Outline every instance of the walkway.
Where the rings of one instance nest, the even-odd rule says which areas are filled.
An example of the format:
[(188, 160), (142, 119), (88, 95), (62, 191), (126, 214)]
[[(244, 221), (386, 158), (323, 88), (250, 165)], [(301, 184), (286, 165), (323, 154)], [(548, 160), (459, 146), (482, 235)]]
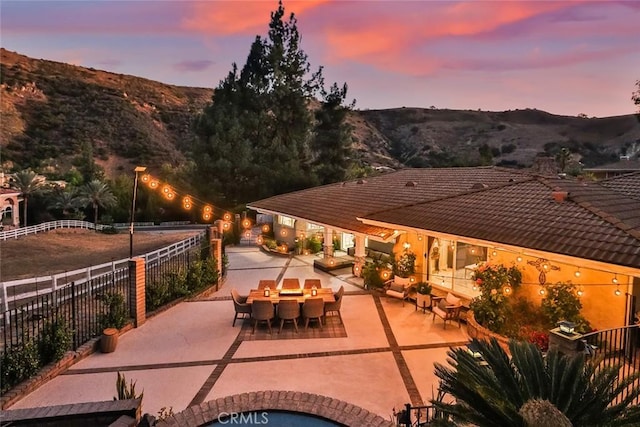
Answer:
[[(447, 326), (407, 304), (364, 292), (348, 269), (329, 274), (313, 269), (313, 256), (285, 258), (264, 254), (253, 247), (227, 248), (230, 264), (225, 285), (215, 294), (207, 298), (180, 304), (150, 319), (142, 326), (123, 335), (115, 353), (96, 353), (81, 361), (64, 374), (47, 383), (14, 405), (11, 409), (106, 400), (115, 396), (116, 371), (124, 372), (127, 379), (137, 381), (137, 390), (144, 390), (143, 411), (154, 415), (163, 407), (171, 408), (176, 413), (192, 405), (235, 394), (265, 390), (286, 390), (323, 395), (349, 402), (390, 420), (393, 408), (401, 409), (404, 403), (421, 404), (430, 400), (437, 390), (437, 379), (433, 372), (433, 361), (445, 362), (448, 346), (463, 344), (467, 339), (465, 327)], [(336, 290), (343, 284), (346, 291), (341, 312), (347, 337), (307, 339), (242, 340), (240, 321), (231, 327), (234, 311), (229, 295), (230, 288), (237, 288), (242, 295), (255, 286), (259, 279), (279, 279), (283, 277), (316, 278)]]

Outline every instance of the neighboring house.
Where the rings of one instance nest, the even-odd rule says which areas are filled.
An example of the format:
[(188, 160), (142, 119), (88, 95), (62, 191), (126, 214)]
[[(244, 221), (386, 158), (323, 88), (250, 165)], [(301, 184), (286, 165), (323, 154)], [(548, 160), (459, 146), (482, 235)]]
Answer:
[(619, 161), (596, 167), (590, 168), (585, 168), (583, 171), (587, 173), (591, 173), (596, 179), (604, 179), (626, 174), (636, 172), (640, 172), (640, 159), (632, 159), (628, 156), (621, 156)]
[(355, 246), (354, 274), (360, 273), (369, 249), (385, 247), (398, 255), (406, 247), (417, 254), (417, 271), (413, 281), (426, 280), (438, 289), (472, 297), (479, 294), (470, 278), (475, 266), (482, 261), (518, 266), (524, 274), (522, 291), (530, 299), (540, 301), (542, 284), (572, 281), (582, 292), (583, 313), (597, 329), (621, 326), (630, 323), (634, 312), (640, 308), (635, 302), (640, 293), (640, 172), (602, 181), (583, 181), (542, 176), (498, 167), (472, 168), (408, 169), (383, 175), (313, 188), (281, 195), (250, 203), (249, 207), (261, 213), (274, 215), (274, 231), (276, 238), (292, 246), (295, 239), (320, 231), (325, 239), (324, 257), (333, 257), (333, 240), (337, 238), (344, 247)]
[(19, 203), (23, 199), (19, 197), (21, 193), (17, 190), (5, 188), (0, 188), (0, 206), (1, 220), (0, 224), (4, 227), (19, 227), (20, 223), (19, 216)]

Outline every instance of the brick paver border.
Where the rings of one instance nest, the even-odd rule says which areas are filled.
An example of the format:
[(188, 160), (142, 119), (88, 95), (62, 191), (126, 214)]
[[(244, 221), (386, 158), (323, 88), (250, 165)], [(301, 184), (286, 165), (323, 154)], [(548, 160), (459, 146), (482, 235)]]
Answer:
[(258, 411), (286, 411), (314, 415), (347, 426), (391, 427), (396, 426), (393, 422), (362, 408), (337, 399), (321, 395), (301, 392), (274, 390), (238, 394), (205, 402), (199, 405), (192, 406), (185, 410), (157, 423), (156, 427), (194, 427), (217, 421), (220, 418), (234, 414)]

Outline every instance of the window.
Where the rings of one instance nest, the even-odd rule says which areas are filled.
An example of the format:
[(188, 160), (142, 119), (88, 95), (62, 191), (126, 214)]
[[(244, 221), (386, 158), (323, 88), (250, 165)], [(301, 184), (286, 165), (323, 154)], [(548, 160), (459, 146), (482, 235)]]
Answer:
[(309, 231), (313, 231), (322, 230), (323, 228), (322, 226), (315, 224), (311, 223), (307, 223), (307, 230)]
[(449, 289), (457, 293), (472, 297), (478, 296), (479, 292), (473, 290), (473, 284), (471, 277), (475, 268), (479, 263), (487, 260), (487, 248), (482, 246), (467, 244), (439, 238), (430, 238), (430, 247), (428, 261), (429, 278), (430, 282), (437, 286), (445, 289)]
[(278, 222), (281, 226), (282, 225), (290, 227), (294, 227), (295, 223), (295, 221), (293, 218), (281, 215), (279, 215), (278, 218)]

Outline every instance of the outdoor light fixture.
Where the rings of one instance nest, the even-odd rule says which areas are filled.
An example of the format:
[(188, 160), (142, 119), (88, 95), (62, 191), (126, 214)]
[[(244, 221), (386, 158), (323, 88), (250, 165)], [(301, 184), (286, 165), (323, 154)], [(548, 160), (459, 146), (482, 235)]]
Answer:
[(332, 267), (335, 263), (335, 260), (334, 259), (330, 259), (329, 263)]
[(230, 221), (232, 217), (231, 218), (231, 214), (227, 212), (223, 216), (224, 221)]
[(558, 323), (559, 328), (562, 333), (569, 335), (573, 335), (575, 330), (575, 323), (569, 321), (565, 321), (563, 320)]
[(518, 255), (516, 259), (516, 261), (520, 263), (521, 262), (523, 261), (523, 257), (520, 255)]
[(542, 296), (544, 296), (546, 292), (547, 291), (543, 288), (545, 287), (541, 287), (539, 291), (539, 294)]
[(614, 292), (614, 293), (616, 296), (620, 296), (621, 294), (621, 290), (620, 292), (619, 285)]
[(262, 231), (266, 233), (269, 232), (269, 225), (265, 224), (262, 227)]
[(415, 282), (415, 278), (413, 277), (411, 277), (410, 280), (411, 283), (414, 283)]
[(153, 179), (154, 180), (149, 181), (149, 187), (153, 189), (155, 189), (159, 186), (159, 182), (157, 180)]
[(245, 228), (249, 228), (251, 225), (251, 221), (248, 219), (244, 219), (242, 223), (243, 227)]
[(576, 293), (578, 297), (582, 297), (584, 294), (584, 290), (583, 292), (582, 288), (579, 288)]
[(287, 235), (287, 231), (286, 229), (282, 229), (280, 233), (282, 236), (286, 236)]
[(137, 191), (138, 177), (140, 172), (146, 171), (146, 167), (140, 166), (136, 166), (134, 169), (135, 176), (134, 181), (133, 191), (132, 202), (130, 217), (130, 258), (134, 257), (133, 256), (133, 236), (134, 232), (135, 212), (135, 207), (137, 195)]
[(423, 238), (421, 234), (417, 234), (419, 235), (417, 237), (418, 241), (422, 241)]
[(228, 222), (224, 222), (223, 224), (223, 228), (224, 230), (228, 230), (230, 228), (230, 224)]
[(494, 249), (492, 252), (492, 256), (495, 256), (493, 257), (497, 256), (497, 251)]
[(505, 286), (504, 290), (503, 291), (505, 295), (510, 295), (512, 291), (512, 288), (509, 286)]
[(245, 238), (249, 238), (251, 237), (251, 233), (252, 232), (248, 231), (246, 232), (245, 233)]
[(618, 284), (617, 274), (614, 274), (614, 278), (612, 279), (612, 283), (617, 284)]
[(269, 297), (270, 295), (270, 289), (268, 286), (264, 288), (264, 295), (265, 297)]
[(263, 244), (263, 240), (262, 236), (258, 236), (256, 241), (258, 245), (262, 245)]
[(576, 271), (574, 273), (575, 277), (579, 278), (581, 275), (580, 268), (578, 267)]

